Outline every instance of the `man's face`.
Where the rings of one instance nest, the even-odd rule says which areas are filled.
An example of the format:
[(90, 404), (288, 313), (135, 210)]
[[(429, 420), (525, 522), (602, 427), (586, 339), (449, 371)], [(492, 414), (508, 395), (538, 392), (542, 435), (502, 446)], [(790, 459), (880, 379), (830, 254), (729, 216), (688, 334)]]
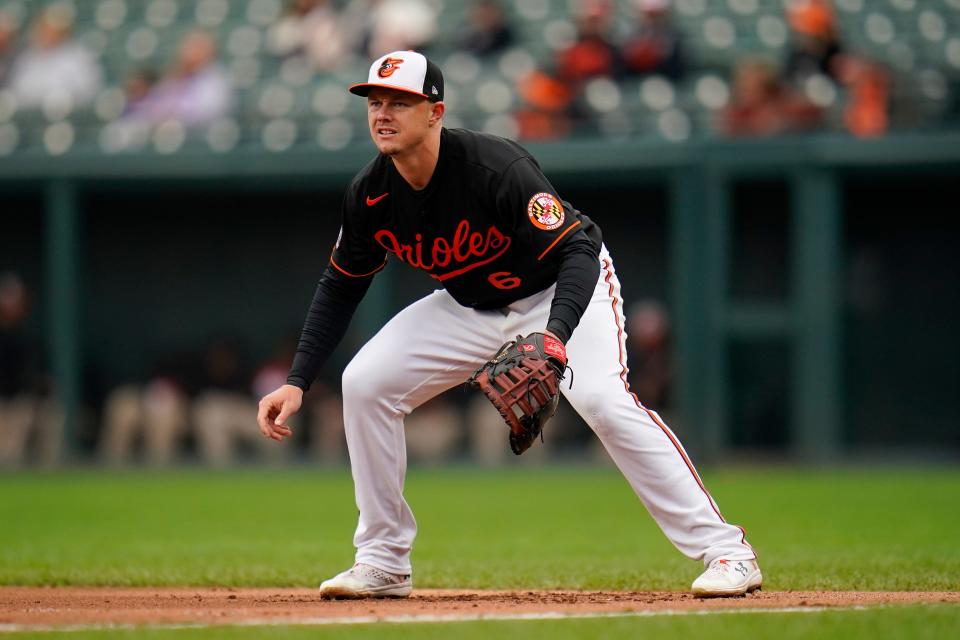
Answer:
[(54, 49), (64, 42), (68, 37), (70, 32), (70, 28), (69, 24), (63, 20), (53, 16), (42, 16), (35, 25), (32, 36), (32, 41), (35, 47), (43, 50)]
[(185, 37), (180, 46), (178, 54), (179, 71), (188, 74), (192, 74), (208, 66), (214, 59), (216, 55), (215, 45), (211, 37), (202, 32), (195, 32)]
[(401, 154), (416, 147), (422, 143), (428, 134), (434, 105), (425, 98), (412, 94), (391, 89), (373, 88), (368, 95), (368, 124), (372, 138), (380, 153), (391, 156)]

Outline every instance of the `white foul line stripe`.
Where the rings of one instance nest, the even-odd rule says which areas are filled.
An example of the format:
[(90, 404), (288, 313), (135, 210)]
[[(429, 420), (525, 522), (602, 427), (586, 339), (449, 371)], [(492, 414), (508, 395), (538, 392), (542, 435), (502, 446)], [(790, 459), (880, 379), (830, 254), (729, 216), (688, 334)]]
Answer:
[(56, 626), (50, 625), (41, 626), (24, 624), (0, 624), (0, 633), (27, 632), (61, 632), (103, 630), (128, 630), (161, 629), (166, 630), (233, 627), (350, 625), (382, 623), (396, 624), (495, 621), (519, 621), (662, 617), (701, 616), (728, 614), (783, 614), (816, 613), (827, 611), (860, 611), (882, 608), (888, 605), (865, 606), (857, 605), (846, 607), (822, 607), (816, 606), (773, 608), (736, 608), (709, 610), (674, 610), (576, 613), (553, 612), (531, 613), (510, 613), (418, 614), (377, 616), (309, 617), (256, 619), (210, 623), (139, 624), (97, 624)]

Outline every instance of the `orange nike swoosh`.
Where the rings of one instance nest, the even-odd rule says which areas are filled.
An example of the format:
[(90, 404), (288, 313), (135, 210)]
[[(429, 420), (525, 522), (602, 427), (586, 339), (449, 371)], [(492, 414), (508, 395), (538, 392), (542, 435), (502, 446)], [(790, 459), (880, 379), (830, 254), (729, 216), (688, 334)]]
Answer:
[(389, 195), (389, 192), (387, 192), (375, 198), (371, 198), (367, 195), (366, 202), (367, 206), (372, 206), (376, 204)]

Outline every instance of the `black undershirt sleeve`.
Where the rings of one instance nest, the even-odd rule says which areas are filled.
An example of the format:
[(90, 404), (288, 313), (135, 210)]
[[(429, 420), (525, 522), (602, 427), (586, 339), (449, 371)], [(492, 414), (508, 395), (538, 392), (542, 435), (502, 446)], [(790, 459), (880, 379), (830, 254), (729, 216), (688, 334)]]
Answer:
[(549, 318), (546, 328), (564, 343), (568, 341), (586, 309), (597, 283), (599, 272), (599, 247), (595, 245), (583, 231), (578, 229), (569, 239), (556, 249), (560, 261), (556, 287)]
[(351, 318), (372, 282), (372, 277), (352, 277), (341, 274), (329, 265), (320, 280), (307, 314), (291, 369), (286, 380), (288, 384), (308, 390), (318, 374), (321, 367), (345, 334)]

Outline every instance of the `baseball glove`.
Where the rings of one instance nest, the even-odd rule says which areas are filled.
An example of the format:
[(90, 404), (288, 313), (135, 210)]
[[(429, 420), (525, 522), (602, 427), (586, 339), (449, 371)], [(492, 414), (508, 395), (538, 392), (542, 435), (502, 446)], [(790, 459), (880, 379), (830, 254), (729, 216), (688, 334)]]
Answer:
[(472, 386), (478, 387), (496, 407), (510, 429), (509, 440), (512, 451), (518, 456), (528, 449), (538, 435), (542, 437), (543, 426), (555, 413), (559, 400), (559, 384), (567, 367), (565, 348), (562, 342), (544, 333), (532, 333), (525, 338), (518, 335), (516, 340), (505, 343), (492, 358), (473, 374), (469, 381)]

